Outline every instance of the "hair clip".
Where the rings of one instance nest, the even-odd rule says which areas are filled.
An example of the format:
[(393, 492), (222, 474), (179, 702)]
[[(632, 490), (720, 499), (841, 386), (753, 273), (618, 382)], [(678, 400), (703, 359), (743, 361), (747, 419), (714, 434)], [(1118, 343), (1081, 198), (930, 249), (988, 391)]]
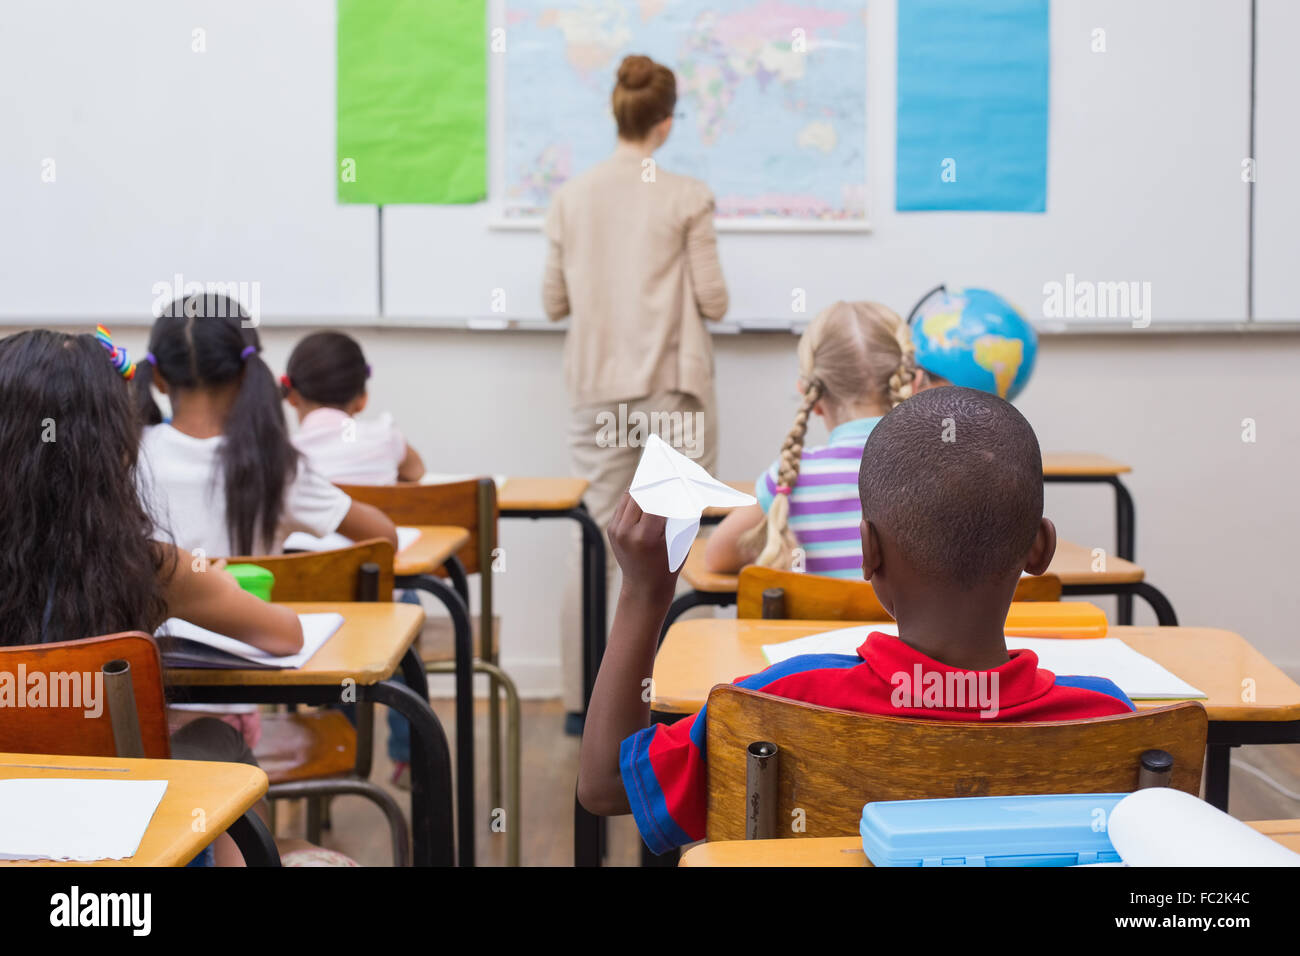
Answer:
[(130, 361), (126, 348), (115, 346), (112, 341), (110, 330), (101, 324), (96, 327), (95, 337), (104, 348), (108, 350), (110, 359), (115, 369), (125, 380), (131, 380), (135, 373), (136, 367), (134, 363)]
[(293, 388), (291, 380), (287, 374), (279, 377), (279, 383), (286, 392)]
[(367, 380), (371, 377), (372, 371), (371, 367), (368, 363), (365, 367), (365, 376)]
[(792, 490), (790, 485), (776, 485), (775, 492), (777, 494), (783, 494), (788, 497)]
[(146, 353), (146, 354), (143, 360), (144, 362), (148, 363), (156, 368), (157, 366), (157, 362), (156, 358), (153, 353), (150, 351)]
[(241, 361), (246, 361), (251, 356), (257, 354), (258, 350), (258, 347), (254, 345), (250, 345), (242, 349), (240, 355)]

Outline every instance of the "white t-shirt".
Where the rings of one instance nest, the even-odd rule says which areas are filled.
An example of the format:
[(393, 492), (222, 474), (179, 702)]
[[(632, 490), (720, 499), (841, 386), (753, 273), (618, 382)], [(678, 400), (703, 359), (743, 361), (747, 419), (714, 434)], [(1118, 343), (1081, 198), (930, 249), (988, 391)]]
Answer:
[[(141, 445), (139, 475), (141, 498), (158, 529), (158, 540), (172, 540), (183, 551), (203, 550), (208, 558), (224, 557), (235, 553), (226, 526), (225, 488), (220, 478), (219, 448), (224, 437), (194, 438), (167, 424), (145, 427)], [(301, 461), (296, 477), (286, 488), (284, 506), (270, 553), (279, 553), (286, 536), (300, 530), (319, 537), (336, 531), (351, 507), (351, 499), (310, 467), (307, 461)]]
[(293, 440), (295, 445), (318, 473), (339, 484), (386, 485), (397, 482), (399, 467), (407, 452), (406, 440), (394, 425), (392, 416), (386, 413), (370, 420), (353, 419), (342, 410), (331, 408), (317, 408), (304, 417)]

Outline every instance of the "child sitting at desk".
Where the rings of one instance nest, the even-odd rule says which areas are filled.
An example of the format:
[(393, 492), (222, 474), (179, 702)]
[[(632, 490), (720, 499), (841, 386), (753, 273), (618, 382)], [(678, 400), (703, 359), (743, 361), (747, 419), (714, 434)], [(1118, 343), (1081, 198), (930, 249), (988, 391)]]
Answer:
[[(708, 570), (732, 574), (748, 563), (790, 570), (796, 546), (806, 558), (795, 569), (818, 575), (857, 578), (862, 570), (858, 539), (859, 512), (856, 486), (863, 445), (882, 416), (912, 394), (916, 372), (907, 324), (887, 307), (871, 302), (837, 302), (814, 317), (798, 343), (801, 404), (776, 461), (756, 482), (757, 504), (732, 510), (708, 539), (704, 560)], [(822, 416), (830, 433), (826, 446), (805, 447), (807, 428), (812, 415)]]
[[(303, 639), (300, 621), (291, 610), (264, 602), (242, 590), (230, 574), (199, 564), (170, 542), (151, 540), (154, 527), (137, 494), (138, 428), (124, 376), (135, 372), (122, 349), (114, 349), (105, 329), (100, 338), (35, 329), (0, 339), (0, 501), (0, 645), (44, 644), (135, 630), (151, 633), (170, 617), (181, 618), (277, 655), (299, 652)], [(171, 734), (173, 758), (257, 763), (239, 731), (227, 721), (199, 715)], [(223, 834), (216, 846), (218, 863), (243, 863), (231, 839)]]
[[(991, 395), (967, 388), (943, 387), (924, 392), (895, 407), (875, 427), (864, 448), (859, 480), (863, 574), (898, 625), (899, 637), (872, 632), (854, 656), (824, 654), (795, 657), (736, 683), (740, 686), (819, 705), (873, 714), (942, 720), (1056, 721), (1105, 716), (1132, 711), (1132, 703), (1111, 681), (1092, 677), (1061, 677), (1041, 669), (1032, 650), (1007, 651), (1003, 628), (1020, 572), (1044, 573), (1055, 551), (1055, 528), (1044, 515), (1040, 448), (1031, 426), (1011, 405)], [(659, 632), (672, 598), (677, 575), (667, 570), (663, 518), (646, 514), (625, 494), (611, 526), (609, 539), (625, 575), (610, 637), (594, 689), (582, 744), (578, 797), (589, 811), (607, 816), (631, 812), (648, 847), (657, 854), (704, 837), (706, 820), (705, 711), (673, 724), (649, 725), (650, 704), (641, 684), (652, 671)], [(942, 675), (941, 688), (957, 685), (947, 674), (975, 672), (995, 690), (996, 715), (976, 701), (945, 700), (932, 707), (895, 697), (898, 674), (913, 675), (915, 668)]]
[(355, 417), (365, 409), (368, 399), (366, 383), (372, 372), (358, 343), (346, 334), (324, 330), (306, 336), (295, 346), (288, 360), (286, 375), (281, 378), (282, 394), (298, 415), (299, 430), (292, 442), (319, 474), (338, 484), (379, 485), (418, 481), (426, 471), (418, 453), (410, 447), (387, 413), (372, 420), (358, 421)]

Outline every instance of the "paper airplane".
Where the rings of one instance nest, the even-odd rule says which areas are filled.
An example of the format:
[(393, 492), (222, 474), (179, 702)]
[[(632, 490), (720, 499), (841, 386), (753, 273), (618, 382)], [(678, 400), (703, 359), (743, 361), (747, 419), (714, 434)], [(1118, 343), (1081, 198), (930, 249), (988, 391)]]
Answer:
[(630, 488), (631, 496), (645, 513), (667, 517), (666, 544), (670, 571), (676, 571), (683, 563), (698, 533), (702, 511), (710, 507), (737, 507), (757, 503), (754, 496), (738, 491), (713, 477), (699, 465), (675, 450), (657, 435), (650, 433)]

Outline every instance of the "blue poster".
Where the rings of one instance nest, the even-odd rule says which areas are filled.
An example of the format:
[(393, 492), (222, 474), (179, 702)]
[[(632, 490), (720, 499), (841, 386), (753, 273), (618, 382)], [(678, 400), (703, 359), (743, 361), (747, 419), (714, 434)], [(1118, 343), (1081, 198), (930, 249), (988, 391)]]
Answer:
[(956, 210), (1042, 212), (1046, 209), (1049, 88), (1049, 0), (898, 0), (896, 210)]

